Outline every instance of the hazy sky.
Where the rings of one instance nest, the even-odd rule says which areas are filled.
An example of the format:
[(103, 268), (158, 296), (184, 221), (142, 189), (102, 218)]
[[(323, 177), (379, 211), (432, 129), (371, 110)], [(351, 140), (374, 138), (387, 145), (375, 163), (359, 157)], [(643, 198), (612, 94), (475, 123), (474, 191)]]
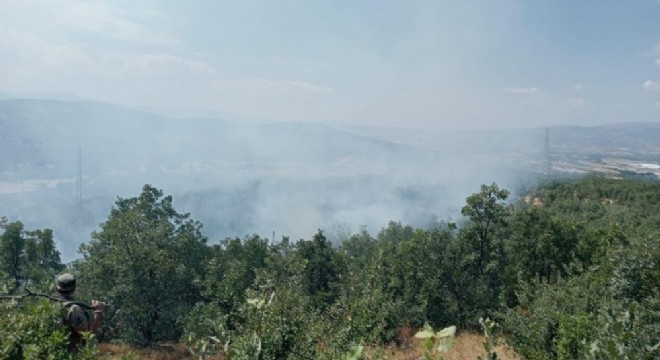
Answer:
[(660, 0), (556, 0), (350, 1), (326, 0), (218, 1), (120, 0), (102, 1), (54, 0), (0, 0), (0, 92), (63, 93), (65, 97), (99, 100), (136, 107), (207, 113), (232, 114), (242, 118), (314, 121), (345, 121), (359, 124), (438, 128), (526, 126), (660, 120)]

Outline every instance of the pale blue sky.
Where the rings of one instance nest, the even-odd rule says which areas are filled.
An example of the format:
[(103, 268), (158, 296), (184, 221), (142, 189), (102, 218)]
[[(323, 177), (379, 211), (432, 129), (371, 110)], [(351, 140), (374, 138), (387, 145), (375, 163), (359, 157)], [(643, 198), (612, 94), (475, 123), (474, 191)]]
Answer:
[(660, 0), (573, 0), (335, 1), (212, 1), (124, 0), (102, 1), (58, 0), (0, 0), (0, 91), (14, 93), (61, 93), (74, 97), (189, 114), (234, 114), (235, 118), (312, 121), (342, 121), (360, 124), (433, 128), (463, 128), (541, 126), (560, 124), (588, 125), (609, 122), (660, 121)]

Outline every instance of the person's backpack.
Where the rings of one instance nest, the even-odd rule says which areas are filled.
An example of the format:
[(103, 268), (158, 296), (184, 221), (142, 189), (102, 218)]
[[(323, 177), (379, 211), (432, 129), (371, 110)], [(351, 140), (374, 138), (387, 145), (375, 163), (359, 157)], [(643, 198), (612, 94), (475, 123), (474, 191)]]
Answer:
[(63, 308), (64, 310), (62, 320), (62, 325), (66, 327), (69, 332), (69, 350), (75, 351), (77, 347), (84, 344), (84, 339), (82, 334), (75, 330), (75, 326), (74, 322), (81, 321), (81, 319), (77, 319), (73, 317), (83, 316), (87, 324), (89, 324), (90, 319), (87, 313), (81, 306), (77, 304), (73, 301), (67, 301), (63, 303)]

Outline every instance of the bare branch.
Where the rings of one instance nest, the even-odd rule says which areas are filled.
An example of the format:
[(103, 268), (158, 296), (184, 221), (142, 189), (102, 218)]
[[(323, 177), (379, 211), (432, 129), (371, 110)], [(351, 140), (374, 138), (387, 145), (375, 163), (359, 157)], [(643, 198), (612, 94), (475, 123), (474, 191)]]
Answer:
[(73, 301), (69, 301), (64, 299), (41, 293), (37, 293), (30, 290), (30, 289), (26, 288), (26, 294), (12, 296), (8, 295), (4, 295), (0, 296), (0, 300), (22, 300), (28, 297), (42, 297), (50, 300), (55, 302), (64, 303), (68, 305), (77, 305), (89, 310), (94, 310), (93, 307), (85, 303)]

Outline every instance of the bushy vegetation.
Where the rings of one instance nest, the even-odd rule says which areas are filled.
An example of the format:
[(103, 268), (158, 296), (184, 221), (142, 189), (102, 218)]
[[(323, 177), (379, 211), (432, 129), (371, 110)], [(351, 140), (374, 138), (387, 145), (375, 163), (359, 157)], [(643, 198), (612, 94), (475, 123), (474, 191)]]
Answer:
[[(524, 194), (538, 201), (518, 201), (496, 184), (486, 185), (466, 199), (462, 221), (422, 230), (392, 221), (375, 236), (364, 230), (333, 246), (320, 229), (310, 240), (292, 241), (286, 238), (276, 242), (255, 235), (206, 244), (201, 224), (173, 209), (172, 198), (147, 184), (138, 197), (118, 200), (107, 221), (80, 250), (83, 257), (69, 266), (79, 276), (81, 299), (102, 298), (112, 303), (101, 334), (102, 340), (147, 345), (162, 341), (184, 341), (201, 360), (218, 353), (230, 359), (326, 359), (368, 357), (359, 344), (406, 344), (406, 329), (458, 327), (459, 331), (486, 329), (491, 342), (493, 331), (510, 342), (522, 357), (532, 359), (655, 359), (660, 355), (660, 183), (590, 177), (585, 179), (542, 184)], [(0, 247), (1, 278), (6, 293), (20, 293), (25, 286), (45, 288), (51, 276), (62, 269), (49, 230), (26, 232), (20, 223), (4, 221)], [(53, 316), (53, 306), (39, 302), (22, 305), (3, 305), (15, 325), (0, 325), (0, 350), (5, 354), (19, 347), (29, 349), (39, 338), (38, 345), (60, 349), (61, 332), (54, 328), (41, 329), (36, 320)]]
[(95, 349), (93, 336), (90, 334), (84, 346), (74, 353), (69, 350), (69, 331), (60, 324), (65, 311), (59, 303), (49, 303), (47, 299), (31, 304), (4, 303), (0, 305), (0, 349), (0, 359), (29, 359), (62, 360), (74, 359), (87, 360), (97, 359), (97, 353)]

